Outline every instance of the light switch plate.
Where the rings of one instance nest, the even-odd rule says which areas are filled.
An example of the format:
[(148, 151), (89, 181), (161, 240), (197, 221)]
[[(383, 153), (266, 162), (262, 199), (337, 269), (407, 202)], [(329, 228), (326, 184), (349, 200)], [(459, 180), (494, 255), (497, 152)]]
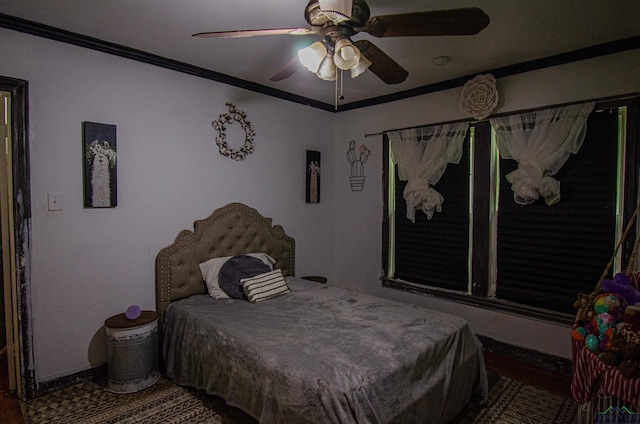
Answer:
[(48, 210), (51, 211), (61, 211), (62, 209), (62, 197), (60, 194), (54, 193), (47, 193), (48, 206)]

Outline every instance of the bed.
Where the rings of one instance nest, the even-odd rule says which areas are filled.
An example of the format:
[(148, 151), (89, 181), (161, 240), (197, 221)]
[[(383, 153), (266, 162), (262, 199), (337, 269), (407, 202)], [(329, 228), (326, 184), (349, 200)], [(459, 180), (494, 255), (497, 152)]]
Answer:
[[(262, 424), (304, 423), (447, 423), (468, 406), (487, 402), (487, 381), (481, 345), (463, 318), (415, 306), (383, 299), (295, 277), (295, 242), (284, 230), (256, 210), (241, 203), (233, 203), (214, 211), (208, 218), (194, 222), (194, 231), (183, 230), (172, 244), (160, 251), (156, 260), (156, 296), (161, 334), (163, 359), (167, 377), (180, 385), (191, 386), (221, 397), (230, 405), (239, 407)], [(237, 278), (248, 298), (214, 298), (211, 294), (211, 268), (202, 267), (213, 262), (224, 264), (215, 269), (220, 288), (237, 288)], [(272, 275), (283, 292), (268, 298), (251, 297), (261, 278)], [(257, 267), (248, 278), (245, 271), (248, 262)], [(271, 270), (263, 270), (258, 260), (269, 266)]]

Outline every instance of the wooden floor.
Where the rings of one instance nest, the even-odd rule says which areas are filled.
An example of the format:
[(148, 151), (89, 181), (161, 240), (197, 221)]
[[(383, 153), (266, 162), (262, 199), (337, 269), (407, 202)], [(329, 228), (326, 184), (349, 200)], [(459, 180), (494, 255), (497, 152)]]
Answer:
[[(553, 393), (565, 396), (569, 396), (571, 379), (570, 375), (556, 373), (551, 371), (535, 367), (507, 358), (499, 356), (489, 352), (485, 352), (485, 360), (488, 371), (506, 377), (546, 390)], [(0, 354), (0, 423), (11, 424), (24, 424), (22, 412), (20, 405), (13, 394), (9, 392), (8, 387), (7, 364), (6, 353), (4, 356)]]
[(0, 423), (15, 424), (23, 424), (24, 422), (22, 410), (15, 396), (9, 390), (8, 368), (6, 350), (6, 348), (0, 351)]
[(487, 370), (496, 374), (519, 381), (527, 385), (533, 386), (561, 396), (570, 397), (571, 375), (556, 372), (541, 368), (536, 367), (508, 358), (499, 356), (493, 353), (485, 351), (484, 354)]

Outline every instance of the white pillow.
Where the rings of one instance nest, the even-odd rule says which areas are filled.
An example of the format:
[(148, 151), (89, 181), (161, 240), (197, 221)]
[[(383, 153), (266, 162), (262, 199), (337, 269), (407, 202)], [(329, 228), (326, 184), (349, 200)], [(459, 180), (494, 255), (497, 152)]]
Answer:
[(283, 294), (290, 293), (290, 291), (286, 283), (281, 270), (277, 269), (272, 271), (249, 278), (241, 279), (240, 282), (244, 292), (250, 303), (254, 303), (269, 299)]
[[(199, 264), (199, 267), (204, 281), (205, 281), (209, 295), (216, 299), (228, 299), (229, 297), (219, 286), (218, 277), (221, 267), (234, 256), (228, 256), (226, 257), (221, 257), (213, 258), (205, 262)], [(246, 255), (258, 258), (271, 268), (272, 268), (276, 261), (272, 257), (265, 253), (247, 253)]]

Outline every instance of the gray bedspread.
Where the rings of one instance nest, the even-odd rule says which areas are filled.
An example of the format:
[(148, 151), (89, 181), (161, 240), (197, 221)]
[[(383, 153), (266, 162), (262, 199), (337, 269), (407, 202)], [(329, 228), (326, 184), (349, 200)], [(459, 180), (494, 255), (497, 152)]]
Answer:
[(254, 304), (241, 300), (215, 300), (206, 295), (199, 295), (176, 301), (168, 307), (163, 327), (163, 351), (168, 377), (179, 384), (192, 386), (220, 396), (229, 404), (240, 408), (264, 424), (341, 423), (447, 423), (470, 402), (484, 403), (487, 396), (487, 381), (480, 343), (463, 318), (416, 306), (387, 300), (299, 279), (287, 279), (292, 293)]

